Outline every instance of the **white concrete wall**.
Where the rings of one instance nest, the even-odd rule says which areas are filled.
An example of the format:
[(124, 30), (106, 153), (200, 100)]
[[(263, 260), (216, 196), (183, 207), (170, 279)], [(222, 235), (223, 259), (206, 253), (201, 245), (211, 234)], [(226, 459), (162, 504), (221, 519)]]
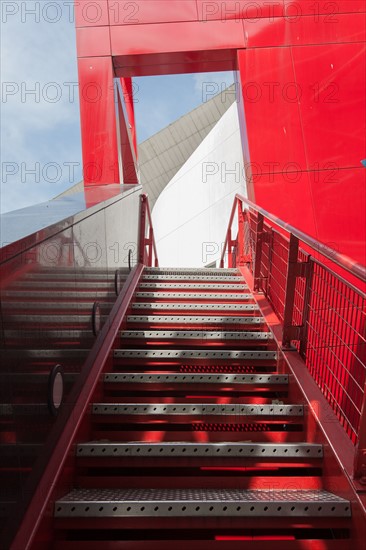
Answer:
[(224, 241), (235, 194), (239, 192), (246, 196), (246, 187), (240, 138), (239, 123), (236, 104), (233, 104), (163, 191), (157, 201), (152, 213), (160, 265), (166, 267), (201, 267), (219, 260)]

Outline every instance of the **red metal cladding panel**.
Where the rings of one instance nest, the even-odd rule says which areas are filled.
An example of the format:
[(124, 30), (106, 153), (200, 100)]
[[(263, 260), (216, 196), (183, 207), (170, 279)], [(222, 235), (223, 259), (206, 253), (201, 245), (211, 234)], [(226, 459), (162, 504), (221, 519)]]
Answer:
[(95, 57), (110, 56), (111, 52), (110, 41), (110, 29), (107, 25), (103, 27), (86, 27), (77, 29), (76, 33), (77, 43), (78, 58), (87, 57)]
[(119, 183), (119, 175), (114, 94), (112, 60), (108, 57), (102, 58), (85, 58), (79, 59), (79, 83), (82, 141), (84, 173), (85, 186), (90, 185)]
[(296, 18), (269, 18), (246, 20), (244, 23), (246, 39), (246, 44), (248, 48), (298, 45), (355, 42), (360, 42), (365, 40), (366, 36), (366, 17), (361, 17), (357, 14), (340, 14), (332, 19), (325, 15), (320, 15), (316, 17), (309, 15)]
[(284, 15), (284, 7), (283, 0), (240, 0), (226, 0), (228, 1), (217, 0), (209, 1), (205, 0), (197, 0), (198, 10), (198, 16), (201, 21), (220, 20), (227, 20), (254, 19), (278, 17)]
[[(309, 169), (336, 169), (353, 166), (358, 168), (365, 157), (366, 143), (366, 107), (365, 103), (366, 83), (366, 48), (364, 44), (332, 44), (334, 45), (293, 48), (292, 52), (295, 68), (295, 73), (301, 96), (301, 116)], [(337, 198), (333, 197), (335, 203)]]
[(336, 250), (349, 256), (362, 264), (366, 265), (366, 182), (366, 170), (361, 167), (357, 169), (343, 169), (309, 173), (312, 195), (314, 199), (316, 217), (320, 240)]
[[(224, 25), (219, 21), (212, 21), (207, 23), (201, 22), (196, 22), (161, 24), (149, 24), (134, 26), (130, 25), (124, 26), (111, 26), (112, 55), (117, 56), (144, 54), (158, 54), (170, 52), (191, 52), (211, 50), (223, 50), (243, 48), (245, 44), (243, 25), (233, 21), (229, 21)], [(172, 55), (172, 64), (176, 58)]]
[(298, 102), (298, 96), (299, 92), (296, 84), (290, 48), (275, 48), (273, 49), (258, 49), (242, 51), (238, 53), (238, 59), (240, 74), (240, 93), (244, 103), (249, 147), (250, 161), (253, 171), (262, 174), (306, 169), (306, 161)]
[(95, 0), (91, 1), (87, 0), (75, 0), (74, 7), (75, 5), (75, 15), (76, 27), (109, 26), (108, 5), (108, 0)]
[(329, 21), (336, 19), (337, 15), (341, 13), (360, 13), (366, 11), (365, 2), (364, 0), (336, 0), (332, 1), (326, 0), (320, 0), (313, 2), (309, 0), (283, 0), (285, 7), (285, 15), (290, 18), (295, 19), (304, 15), (310, 15), (316, 18), (320, 14), (328, 15)]
[(287, 223), (294, 225), (303, 231), (318, 238), (317, 221), (314, 209), (314, 200), (308, 172), (290, 172), (282, 171), (284, 172), (270, 175), (253, 175), (253, 184), (255, 191), (256, 203), (263, 208), (270, 210), (277, 216), (282, 219), (286, 219)]
[(131, 25), (155, 23), (193, 21), (197, 21), (197, 7), (196, 0), (133, 0), (109, 0), (109, 16), (111, 25)]

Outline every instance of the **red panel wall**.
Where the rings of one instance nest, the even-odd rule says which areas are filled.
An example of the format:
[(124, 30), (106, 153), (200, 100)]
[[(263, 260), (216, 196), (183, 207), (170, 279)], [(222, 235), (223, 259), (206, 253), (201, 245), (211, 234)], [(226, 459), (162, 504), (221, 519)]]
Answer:
[(360, 162), (365, 158), (366, 114), (364, 98), (366, 87), (364, 64), (366, 51), (363, 43), (345, 44), (343, 43), (290, 48), (254, 48), (239, 52), (239, 66), (248, 144), (245, 162), (252, 179), (251, 196), (258, 204), (294, 225), (363, 263), (366, 263), (366, 249), (365, 196), (366, 172)]
[[(116, 167), (118, 163), (114, 106), (111, 94), (113, 77), (237, 69), (241, 100), (239, 106), (244, 157), (249, 178), (248, 187), (251, 197), (267, 209), (294, 225), (366, 264), (365, 242), (366, 238), (365, 201), (366, 173), (360, 162), (366, 158), (365, 98), (366, 92), (365, 74), (366, 2), (362, 0), (311, 1), (307, 0), (211, 0), (139, 0), (132, 2), (125, 0), (99, 0), (91, 3), (76, 2), (77, 35), (80, 77), (83, 87), (90, 85), (96, 77), (105, 104), (87, 102), (81, 93), (81, 110), (84, 163), (96, 162), (101, 167), (98, 182), (87, 175), (86, 184), (117, 182)], [(89, 62), (94, 55), (96, 69), (91, 71)]]

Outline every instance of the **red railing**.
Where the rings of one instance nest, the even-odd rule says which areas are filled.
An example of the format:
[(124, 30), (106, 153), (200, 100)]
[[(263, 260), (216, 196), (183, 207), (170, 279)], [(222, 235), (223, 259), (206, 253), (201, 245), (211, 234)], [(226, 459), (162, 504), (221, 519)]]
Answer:
[[(5, 547), (14, 550), (31, 548), (38, 528), (42, 533), (41, 538), (48, 539), (50, 526), (49, 522), (51, 515), (49, 503), (54, 501), (56, 493), (68, 490), (72, 473), (70, 469), (74, 459), (73, 445), (83, 431), (88, 430), (85, 425), (92, 420), (87, 420), (89, 403), (101, 392), (102, 379), (101, 375), (110, 363), (113, 349), (118, 343), (118, 336), (141, 278), (145, 266), (158, 266), (158, 261), (147, 195), (141, 195), (139, 250), (138, 263), (132, 269), (119, 294), (115, 303), (86, 360), (71, 392), (60, 408), (60, 412), (24, 489), (26, 497), (9, 523), (4, 535)], [(43, 520), (47, 526), (40, 527)], [(63, 468), (68, 461), (68, 468)]]
[[(333, 409), (352, 442), (358, 446), (356, 461), (356, 475), (366, 477), (361, 471), (366, 460), (360, 457), (366, 448), (366, 412), (365, 393), (366, 371), (366, 294), (360, 290), (366, 284), (366, 268), (287, 224), (238, 194), (235, 199), (220, 265), (231, 267), (247, 265), (253, 276), (254, 291), (263, 292), (271, 304), (283, 327), (282, 345), (284, 350), (294, 349), (299, 352), (312, 376)], [(235, 220), (238, 224), (238, 234), (234, 239), (231, 230)]]
[(139, 244), (139, 262), (149, 267), (158, 267), (159, 265), (153, 227), (152, 222), (152, 218), (147, 194), (142, 194), (141, 197), (140, 225)]

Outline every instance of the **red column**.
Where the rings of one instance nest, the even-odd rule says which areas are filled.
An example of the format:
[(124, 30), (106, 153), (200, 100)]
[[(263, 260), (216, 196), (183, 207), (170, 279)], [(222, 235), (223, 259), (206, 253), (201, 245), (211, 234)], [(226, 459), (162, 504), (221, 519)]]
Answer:
[(112, 57), (87, 57), (78, 59), (80, 96), (80, 108), (84, 177), (85, 186), (107, 184), (120, 183), (117, 140), (116, 119)]

